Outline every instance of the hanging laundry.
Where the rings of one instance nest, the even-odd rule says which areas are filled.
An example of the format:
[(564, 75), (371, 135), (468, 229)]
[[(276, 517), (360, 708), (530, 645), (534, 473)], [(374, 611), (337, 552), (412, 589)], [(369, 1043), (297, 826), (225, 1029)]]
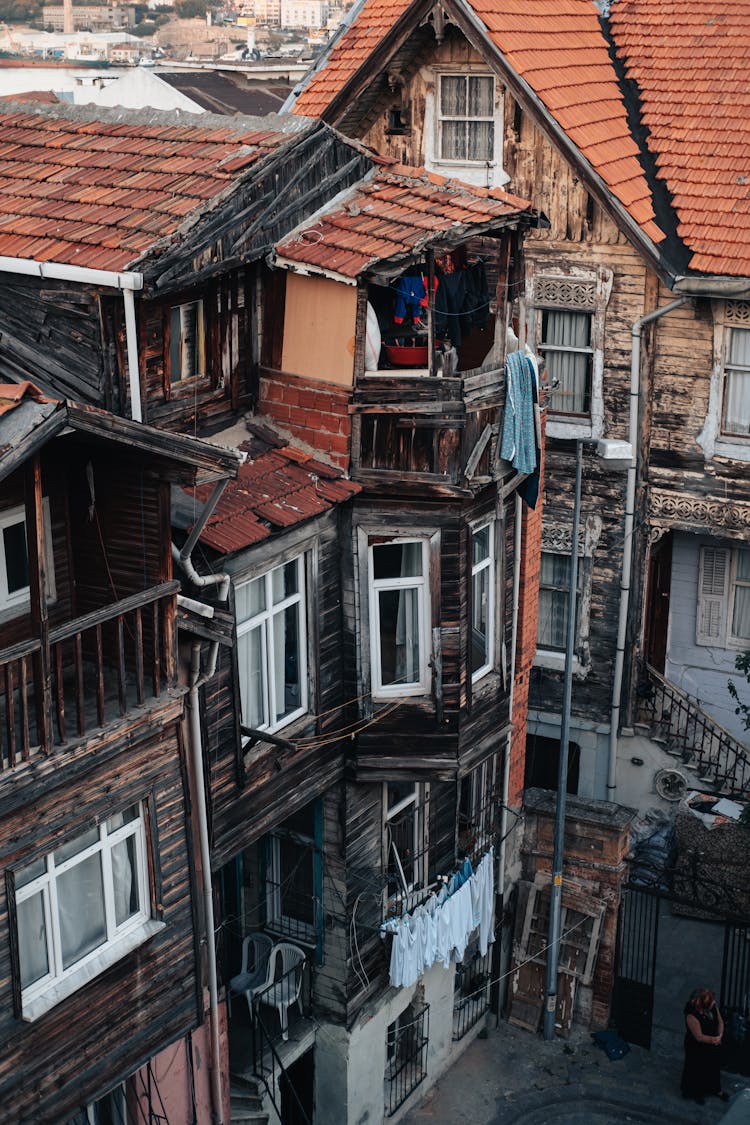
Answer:
[(413, 320), (419, 320), (422, 305), (426, 298), (426, 287), (421, 276), (406, 276), (398, 279), (395, 286), (396, 293), (393, 319), (396, 324), (402, 324), (407, 315)]
[(535, 374), (531, 361), (521, 350), (509, 354), (506, 359), (506, 377), (507, 383), (500, 455), (502, 459), (509, 461), (518, 472), (526, 474), (533, 472), (537, 468), (536, 430), (534, 412), (534, 396)]

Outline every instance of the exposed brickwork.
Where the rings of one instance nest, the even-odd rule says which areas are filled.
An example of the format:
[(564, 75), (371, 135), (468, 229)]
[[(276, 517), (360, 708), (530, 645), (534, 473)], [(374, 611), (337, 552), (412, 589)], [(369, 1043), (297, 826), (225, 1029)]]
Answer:
[[(519, 807), (522, 802), (526, 749), (526, 731), (528, 707), (529, 678), (536, 652), (537, 624), (542, 526), (542, 504), (544, 461), (544, 450), (542, 456), (539, 500), (535, 511), (522, 504), (522, 529), (521, 560), (514, 693), (514, 724), (512, 736), (508, 802), (511, 807)], [(542, 428), (546, 423), (543, 415)]]
[(260, 411), (274, 421), (296, 441), (310, 447), (336, 467), (347, 472), (350, 458), (351, 422), (348, 411), (350, 391), (336, 384), (323, 382), (281, 372), (263, 373), (260, 382)]

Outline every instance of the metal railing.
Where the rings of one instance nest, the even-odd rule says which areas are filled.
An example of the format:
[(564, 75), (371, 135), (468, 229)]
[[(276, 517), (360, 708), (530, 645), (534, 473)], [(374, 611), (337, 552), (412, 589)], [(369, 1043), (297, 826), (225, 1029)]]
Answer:
[(453, 1025), (452, 1040), (457, 1042), (477, 1023), (488, 1009), (490, 1004), (491, 952), (489, 951), (483, 957), (478, 954), (470, 959), (469, 964), (456, 964), (456, 970), (453, 1015)]
[(701, 709), (698, 704), (649, 665), (642, 663), (637, 691), (637, 713), (639, 722), (649, 726), (651, 739), (663, 743), (668, 753), (679, 759), (709, 785), (728, 794), (742, 793), (750, 789), (750, 750)]
[(0, 770), (13, 767), (30, 760), (35, 753), (48, 753), (127, 713), (150, 698), (158, 698), (174, 681), (174, 623), (175, 595), (180, 583), (170, 581), (50, 629), (46, 646), (36, 637), (0, 652)]
[(426, 1076), (426, 1061), (429, 1036), (429, 1006), (427, 1003), (417, 1014), (407, 1009), (403, 1016), (388, 1028), (387, 1059), (385, 1074), (385, 1115), (391, 1117)]
[[(253, 1011), (251, 1029), (251, 1042), (253, 1074), (263, 1083), (279, 1119), (283, 1122), (282, 1089), (288, 1092), (294, 1106), (294, 1119), (302, 1125), (312, 1125), (311, 1120), (301, 1101), (288, 1072), (284, 1066), (277, 1045), (281, 1039), (286, 1039), (289, 1008), (298, 1004), (303, 1014), (308, 1009), (309, 996), (304, 993), (307, 978), (306, 965), (304, 961), (294, 966), (253, 997)], [(280, 1020), (280, 1033), (274, 1034), (264, 1019), (263, 1012), (276, 1007)]]

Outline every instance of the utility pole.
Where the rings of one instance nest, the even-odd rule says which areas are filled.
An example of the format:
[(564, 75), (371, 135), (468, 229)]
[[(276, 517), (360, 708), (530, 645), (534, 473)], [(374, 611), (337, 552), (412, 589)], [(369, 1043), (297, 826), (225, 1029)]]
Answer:
[(568, 594), (568, 607), (560, 747), (554, 838), (545, 990), (546, 1000), (543, 1021), (544, 1040), (554, 1040), (557, 997), (557, 983), (561, 926), (561, 911), (564, 847), (564, 837), (572, 689), (573, 662), (577, 617), (578, 544), (579, 535), (583, 441), (579, 438), (576, 442), (576, 473), (571, 546), (570, 584)]

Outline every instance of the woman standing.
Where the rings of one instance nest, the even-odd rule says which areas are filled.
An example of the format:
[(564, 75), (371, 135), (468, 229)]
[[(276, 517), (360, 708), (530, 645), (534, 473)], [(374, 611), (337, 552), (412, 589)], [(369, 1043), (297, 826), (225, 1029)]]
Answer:
[(684, 1042), (685, 1058), (681, 1083), (682, 1094), (701, 1105), (705, 1103), (705, 1096), (716, 1096), (725, 1101), (730, 1097), (721, 1090), (720, 1071), (720, 1046), (724, 1031), (724, 1024), (713, 994), (709, 989), (700, 989), (693, 992), (684, 1010), (686, 1029)]

